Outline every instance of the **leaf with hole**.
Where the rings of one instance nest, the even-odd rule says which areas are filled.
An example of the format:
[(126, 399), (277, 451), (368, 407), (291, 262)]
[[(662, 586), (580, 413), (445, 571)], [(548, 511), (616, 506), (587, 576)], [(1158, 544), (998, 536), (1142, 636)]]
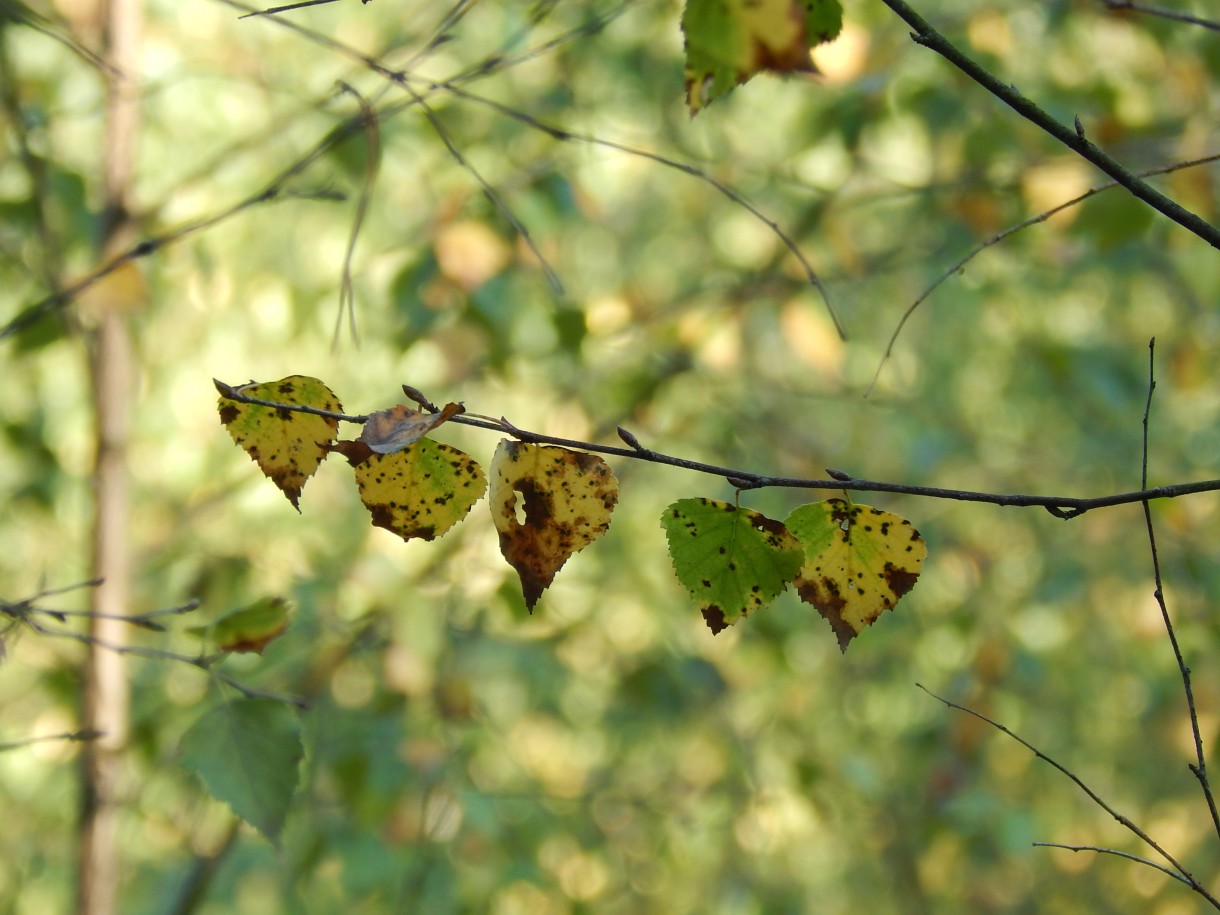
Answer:
[[(531, 610), (569, 557), (605, 533), (618, 496), (618, 483), (606, 462), (596, 455), (553, 446), (543, 446), (502, 439), (491, 462), (490, 506), (504, 556), (520, 577), (527, 607)], [(518, 518), (518, 496), (521, 504)]]
[(803, 555), (800, 542), (780, 523), (754, 511), (709, 498), (692, 498), (677, 501), (666, 508), (662, 519), (676, 576), (695, 601), (709, 628), (715, 634), (770, 603), (800, 571)]
[(685, 79), (688, 106), (692, 115), (760, 72), (815, 72), (809, 52), (817, 44), (832, 40), (839, 34), (842, 24), (842, 8), (839, 0), (687, 0), (682, 19), (686, 53)]
[(837, 636), (841, 651), (845, 651), (851, 640), (913, 588), (928, 550), (918, 531), (904, 518), (864, 505), (833, 499), (797, 507), (784, 523), (803, 544), (805, 560), (795, 585), (801, 598), (818, 609)]
[[(231, 400), (222, 393), (218, 405), (221, 420), (236, 444), (242, 447), (299, 511), (299, 499), (303, 486), (325, 457), (338, 429), (338, 420), (328, 417)], [(337, 413), (342, 411), (339, 401), (328, 387), (316, 378), (294, 375), (269, 383), (252, 383), (232, 389), (249, 397), (292, 405), (306, 406)]]
[(422, 437), (403, 450), (385, 454), (371, 453), (355, 465), (354, 472), (362, 501), (371, 513), (373, 524), (391, 531), (405, 540), (420, 539), (429, 541), (444, 534), (465, 517), (486, 490), (486, 480), (480, 465), (464, 451)]
[(252, 825), (276, 846), (299, 780), (299, 766), (304, 754), (300, 722), (296, 711), (285, 703), (263, 698), (245, 698), (227, 702), (207, 713), (184, 734), (179, 747), (183, 766), (199, 775), (209, 794), (228, 805), (235, 814)]

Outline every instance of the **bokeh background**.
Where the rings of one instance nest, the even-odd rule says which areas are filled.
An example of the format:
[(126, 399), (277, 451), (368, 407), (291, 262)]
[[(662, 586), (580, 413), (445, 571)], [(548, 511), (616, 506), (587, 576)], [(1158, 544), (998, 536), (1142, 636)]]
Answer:
[[(903, 310), (973, 245), (1104, 180), (911, 39), (881, 3), (850, 3), (843, 37), (816, 53), (821, 77), (757, 78), (691, 121), (683, 104), (678, 5), (472, 2), (437, 44), (444, 7), (396, 0), (325, 5), (285, 17), (408, 73), (452, 143), (521, 221), (566, 288), (557, 296), (533, 255), (406, 93), (344, 54), (216, 1), (147, 2), (141, 55), (142, 113), (135, 195), (145, 236), (211, 215), (258, 192), (361, 108), (341, 80), (380, 109), (376, 178), (351, 262), (358, 342), (338, 310), (345, 255), (374, 145), (357, 129), (291, 178), (286, 194), (164, 248), (107, 286), (131, 303), (138, 383), (132, 452), (134, 613), (200, 599), (197, 617), (137, 643), (189, 654), (198, 647), (181, 629), (270, 593), (293, 600), (294, 626), (265, 652), (226, 663), (244, 682), (309, 698), (303, 784), (278, 851), (209, 797), (176, 759), (182, 732), (228, 694), (201, 671), (173, 661), (131, 659), (133, 735), (125, 761), (122, 911), (133, 913), (899, 913), (1192, 913), (1201, 901), (1159, 872), (1118, 858), (1031, 847), (1038, 840), (1149, 853), (1070, 783), (1009, 738), (921, 693), (915, 683), (997, 718), (1067, 765), (1216, 888), (1218, 842), (1188, 763), (1193, 757), (1180, 678), (1158, 616), (1140, 507), (1113, 508), (1064, 523), (1043, 511), (884, 496), (861, 500), (912, 519), (930, 546), (918, 587), (842, 656), (827, 625), (792, 595), (713, 638), (673, 577), (658, 516), (669, 501), (693, 495), (733, 498), (726, 481), (636, 462), (613, 462), (623, 490), (609, 535), (571, 560), (530, 617), (482, 504), (444, 540), (407, 545), (369, 524), (344, 464), (327, 462), (293, 511), (219, 426), (212, 382), (317, 375), (356, 413), (399, 403), (401, 383), (547, 434), (611, 442), (620, 424), (653, 449), (756, 471), (820, 478), (828, 466), (870, 479), (980, 490), (1092, 496), (1138, 488), (1150, 337), (1157, 341), (1149, 471), (1152, 484), (1217, 477), (1220, 259), (1206, 244), (1113, 190), (986, 250), (913, 314), (870, 396), (864, 396)], [(941, 2), (922, 11), (1000, 76), (1140, 170), (1216, 151), (1220, 36), (1201, 27), (1109, 11), (1099, 2)], [(85, 298), (0, 344), (0, 591), (9, 601), (88, 578), (92, 450)], [(6, 101), (0, 169), (0, 322), (45, 295), (48, 253), (17, 144), (21, 134), (48, 169), (47, 215), (62, 280), (96, 267), (101, 75), (56, 39), (0, 17)], [(43, 914), (71, 908), (78, 745), (53, 740), (0, 753), (0, 910)], [(1194, 680), (1206, 747), (1220, 730), (1215, 495), (1154, 505), (1170, 607)], [(82, 646), (9, 628), (0, 673), (0, 739), (19, 740), (76, 726)], [(528, 118), (663, 155), (731, 186), (790, 234), (824, 279), (849, 338), (841, 342), (821, 300), (775, 233), (704, 180), (601, 145), (557, 138), (501, 111), (426, 85), (451, 80)], [(1156, 180), (1180, 202), (1215, 221), (1218, 171), (1212, 164)], [(89, 4), (59, 0), (36, 9), (88, 40)], [(487, 462), (497, 437), (449, 425), (435, 435)], [(810, 494), (762, 490), (742, 503), (781, 518)], [(214, 856), (203, 894), (184, 903), (183, 886)], [(88, 596), (73, 591), (47, 605), (82, 608)]]

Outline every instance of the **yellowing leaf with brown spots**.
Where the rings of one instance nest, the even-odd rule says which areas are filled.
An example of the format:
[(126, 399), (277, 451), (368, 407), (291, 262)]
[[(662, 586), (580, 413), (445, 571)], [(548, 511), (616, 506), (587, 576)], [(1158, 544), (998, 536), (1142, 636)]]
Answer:
[[(495, 452), (491, 466), (492, 479), (489, 500), (495, 526), (498, 530), (502, 554), (519, 574), (527, 607), (531, 610), (569, 557), (607, 531), (618, 494), (618, 483), (606, 462), (594, 454), (503, 439)], [(522, 501), (519, 521), (518, 495)]]
[(682, 18), (686, 55), (685, 77), (688, 105), (692, 116), (714, 100), (763, 71), (781, 72), (814, 71), (809, 52), (812, 47), (835, 38), (842, 28), (842, 8), (839, 0), (686, 0)]
[[(299, 497), (306, 481), (316, 470), (335, 437), (339, 422), (332, 418), (231, 400), (222, 394), (218, 406), (221, 420), (236, 443), (243, 448), (299, 511)], [(250, 397), (273, 402), (312, 407), (337, 413), (342, 412), (341, 404), (331, 390), (316, 378), (294, 375), (270, 383), (253, 383), (230, 389)]]
[(373, 524), (391, 531), (406, 540), (419, 539), (429, 541), (444, 534), (463, 518), (486, 490), (486, 480), (480, 465), (464, 452), (426, 438), (421, 438), (403, 450), (386, 454), (372, 453), (353, 468), (362, 501), (372, 514)]
[(914, 587), (927, 551), (923, 539), (908, 520), (882, 510), (837, 499), (797, 507), (785, 522), (788, 528), (802, 543), (806, 560), (795, 583), (800, 597), (818, 609), (834, 631), (843, 652), (851, 640)]
[(800, 542), (780, 523), (757, 512), (714, 499), (692, 498), (677, 501), (666, 508), (661, 520), (667, 535), (669, 550), (677, 577), (696, 602), (709, 628), (716, 634), (752, 612), (769, 604), (800, 571), (803, 555)]

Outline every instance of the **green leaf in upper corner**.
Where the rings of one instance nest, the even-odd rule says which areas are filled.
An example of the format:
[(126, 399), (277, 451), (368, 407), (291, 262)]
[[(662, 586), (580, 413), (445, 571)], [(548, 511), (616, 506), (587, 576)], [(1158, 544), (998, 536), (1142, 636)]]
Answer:
[(709, 498), (682, 499), (667, 507), (662, 518), (676, 575), (695, 601), (714, 635), (752, 612), (770, 603), (800, 571), (804, 554), (800, 543), (782, 524), (754, 511)]
[(267, 596), (245, 607), (229, 612), (212, 623), (188, 628), (188, 633), (209, 641), (222, 651), (262, 653), (267, 644), (283, 633), (287, 629), (290, 606), (284, 598)]
[(714, 100), (763, 71), (784, 72), (815, 72), (809, 52), (812, 47), (832, 40), (839, 34), (842, 24), (842, 8), (839, 0), (687, 0), (682, 19), (686, 53), (685, 79), (688, 106), (693, 116)]
[(282, 702), (260, 698), (232, 700), (204, 715), (182, 738), (180, 749), (183, 766), (198, 775), (211, 796), (227, 804), (235, 814), (251, 824), (276, 846), (299, 780), (299, 765), (304, 755), (300, 722), (295, 710)]

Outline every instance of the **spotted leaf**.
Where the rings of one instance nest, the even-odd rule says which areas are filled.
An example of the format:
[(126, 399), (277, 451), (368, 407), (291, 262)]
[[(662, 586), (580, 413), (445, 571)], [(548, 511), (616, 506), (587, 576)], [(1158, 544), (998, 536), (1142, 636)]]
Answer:
[[(507, 440), (501, 440), (491, 464), (492, 479), (489, 500), (494, 522), (498, 532), (502, 554), (519, 574), (527, 607), (531, 610), (567, 559), (608, 530), (611, 513), (617, 501), (618, 484), (608, 465), (597, 455), (550, 446)], [(519, 518), (518, 497), (521, 501)]]
[(427, 438), (421, 438), (403, 450), (385, 454), (372, 453), (353, 468), (362, 501), (371, 513), (373, 524), (391, 531), (406, 540), (419, 539), (429, 541), (444, 534), (462, 519), (485, 492), (486, 480), (481, 467), (465, 452)]
[(667, 507), (662, 517), (675, 572), (679, 580), (696, 602), (709, 628), (715, 634), (756, 610), (768, 605), (800, 571), (803, 554), (800, 543), (781, 523), (756, 512), (707, 497), (679, 500)]
[(851, 640), (913, 588), (927, 552), (925, 542), (909, 521), (893, 514), (836, 498), (796, 508), (786, 521), (786, 525), (800, 540), (806, 558), (795, 585), (801, 598), (818, 609), (837, 636), (841, 651), (845, 651)]
[[(236, 444), (242, 447), (299, 511), (299, 500), (303, 486), (326, 455), (338, 428), (338, 420), (328, 417), (236, 401), (224, 396), (223, 390), (218, 405), (221, 420)], [(339, 401), (328, 387), (316, 378), (294, 375), (270, 383), (251, 383), (231, 390), (250, 397), (273, 402), (311, 407), (337, 413), (342, 411)]]

